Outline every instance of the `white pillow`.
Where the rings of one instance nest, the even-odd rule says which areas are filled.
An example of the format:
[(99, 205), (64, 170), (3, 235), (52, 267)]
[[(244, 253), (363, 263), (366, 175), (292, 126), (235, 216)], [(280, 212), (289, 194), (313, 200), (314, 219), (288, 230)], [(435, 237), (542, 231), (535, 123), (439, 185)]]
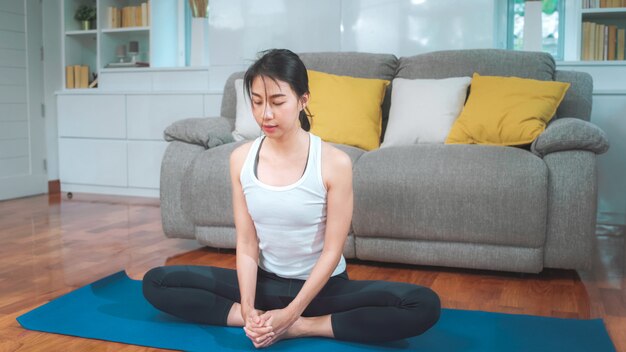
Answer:
[(261, 135), (261, 130), (252, 113), (250, 100), (248, 96), (244, 91), (243, 79), (235, 79), (236, 99), (236, 114), (235, 129), (232, 134), (235, 141), (247, 140), (251, 140), (255, 139)]
[(391, 103), (388, 123), (381, 148), (393, 146), (409, 145), (420, 143), (443, 143), (456, 119), (462, 110), (467, 94), (467, 89), (471, 81), (471, 77), (455, 77), (444, 79), (418, 79), (412, 80), (400, 78), (394, 79), (392, 84)]

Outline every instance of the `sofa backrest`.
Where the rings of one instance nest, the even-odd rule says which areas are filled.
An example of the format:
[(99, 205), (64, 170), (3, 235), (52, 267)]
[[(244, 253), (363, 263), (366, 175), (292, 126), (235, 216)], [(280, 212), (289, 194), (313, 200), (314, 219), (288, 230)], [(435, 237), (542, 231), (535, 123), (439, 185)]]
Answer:
[(580, 72), (556, 70), (555, 60), (549, 53), (516, 51), (497, 49), (469, 49), (432, 52), (409, 57), (400, 57), (396, 77), (408, 79), (438, 79), (451, 77), (472, 76), (474, 72), (484, 75), (505, 76), (513, 76), (541, 80), (555, 80), (572, 83), (564, 99), (557, 111), (557, 117), (575, 117), (589, 121), (591, 110), (592, 82), (590, 74)]
[[(581, 72), (556, 70), (555, 61), (550, 54), (539, 52), (528, 52), (497, 49), (466, 49), (432, 52), (398, 59), (394, 55), (350, 52), (335, 52), (301, 53), (299, 55), (307, 68), (333, 74), (367, 78), (378, 78), (392, 81), (395, 77), (410, 79), (438, 79), (451, 77), (472, 76), (474, 72), (484, 75), (512, 76), (542, 80), (555, 80), (572, 83), (557, 111), (557, 117), (574, 117), (588, 121), (590, 119), (592, 99), (592, 79), (589, 74)], [(225, 84), (220, 116), (234, 119), (236, 114), (236, 98), (234, 81), (239, 78), (243, 78), (244, 72), (236, 72), (229, 77)], [(388, 86), (383, 105), (383, 137), (389, 113), (391, 86)]]

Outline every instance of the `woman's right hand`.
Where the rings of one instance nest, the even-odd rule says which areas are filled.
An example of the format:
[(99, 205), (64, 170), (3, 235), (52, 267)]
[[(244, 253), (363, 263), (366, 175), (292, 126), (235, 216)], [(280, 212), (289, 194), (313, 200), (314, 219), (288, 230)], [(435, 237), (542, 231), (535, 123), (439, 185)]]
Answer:
[(245, 324), (243, 328), (246, 334), (257, 348), (265, 347), (265, 342), (269, 342), (270, 337), (274, 336), (274, 334), (272, 326), (267, 325), (267, 321), (260, 316), (265, 312), (254, 309), (250, 309), (242, 313), (243, 319)]

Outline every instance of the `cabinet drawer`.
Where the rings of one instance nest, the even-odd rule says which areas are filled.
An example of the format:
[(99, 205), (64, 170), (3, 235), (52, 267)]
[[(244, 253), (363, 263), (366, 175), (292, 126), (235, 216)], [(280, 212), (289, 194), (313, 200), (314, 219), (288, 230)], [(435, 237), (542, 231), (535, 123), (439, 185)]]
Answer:
[(61, 182), (83, 184), (127, 187), (127, 141), (105, 140), (98, 140), (71, 138), (59, 138), (59, 155), (60, 177)]
[(60, 137), (82, 137), (105, 138), (126, 138), (125, 96), (120, 95), (58, 95), (58, 128)]
[(165, 128), (175, 121), (186, 118), (197, 117), (204, 117), (203, 95), (199, 94), (197, 95), (131, 95), (127, 97), (128, 135), (128, 139), (140, 139), (162, 141)]
[(169, 143), (156, 141), (128, 141), (128, 178), (130, 187), (151, 188), (160, 189), (160, 172), (161, 162), (166, 149)]

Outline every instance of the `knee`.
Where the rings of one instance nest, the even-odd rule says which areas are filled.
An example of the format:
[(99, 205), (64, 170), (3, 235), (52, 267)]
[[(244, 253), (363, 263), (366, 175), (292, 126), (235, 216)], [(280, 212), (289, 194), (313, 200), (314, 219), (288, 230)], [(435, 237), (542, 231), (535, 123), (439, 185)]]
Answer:
[(164, 274), (164, 270), (160, 267), (156, 267), (148, 271), (144, 276), (142, 283), (142, 291), (144, 296), (151, 304), (155, 293), (162, 285), (161, 285)]
[(413, 304), (412, 307), (415, 312), (417, 334), (421, 334), (436, 324), (440, 317), (441, 311), (441, 304), (439, 296), (432, 290), (426, 287), (419, 287), (413, 292), (412, 299)]

